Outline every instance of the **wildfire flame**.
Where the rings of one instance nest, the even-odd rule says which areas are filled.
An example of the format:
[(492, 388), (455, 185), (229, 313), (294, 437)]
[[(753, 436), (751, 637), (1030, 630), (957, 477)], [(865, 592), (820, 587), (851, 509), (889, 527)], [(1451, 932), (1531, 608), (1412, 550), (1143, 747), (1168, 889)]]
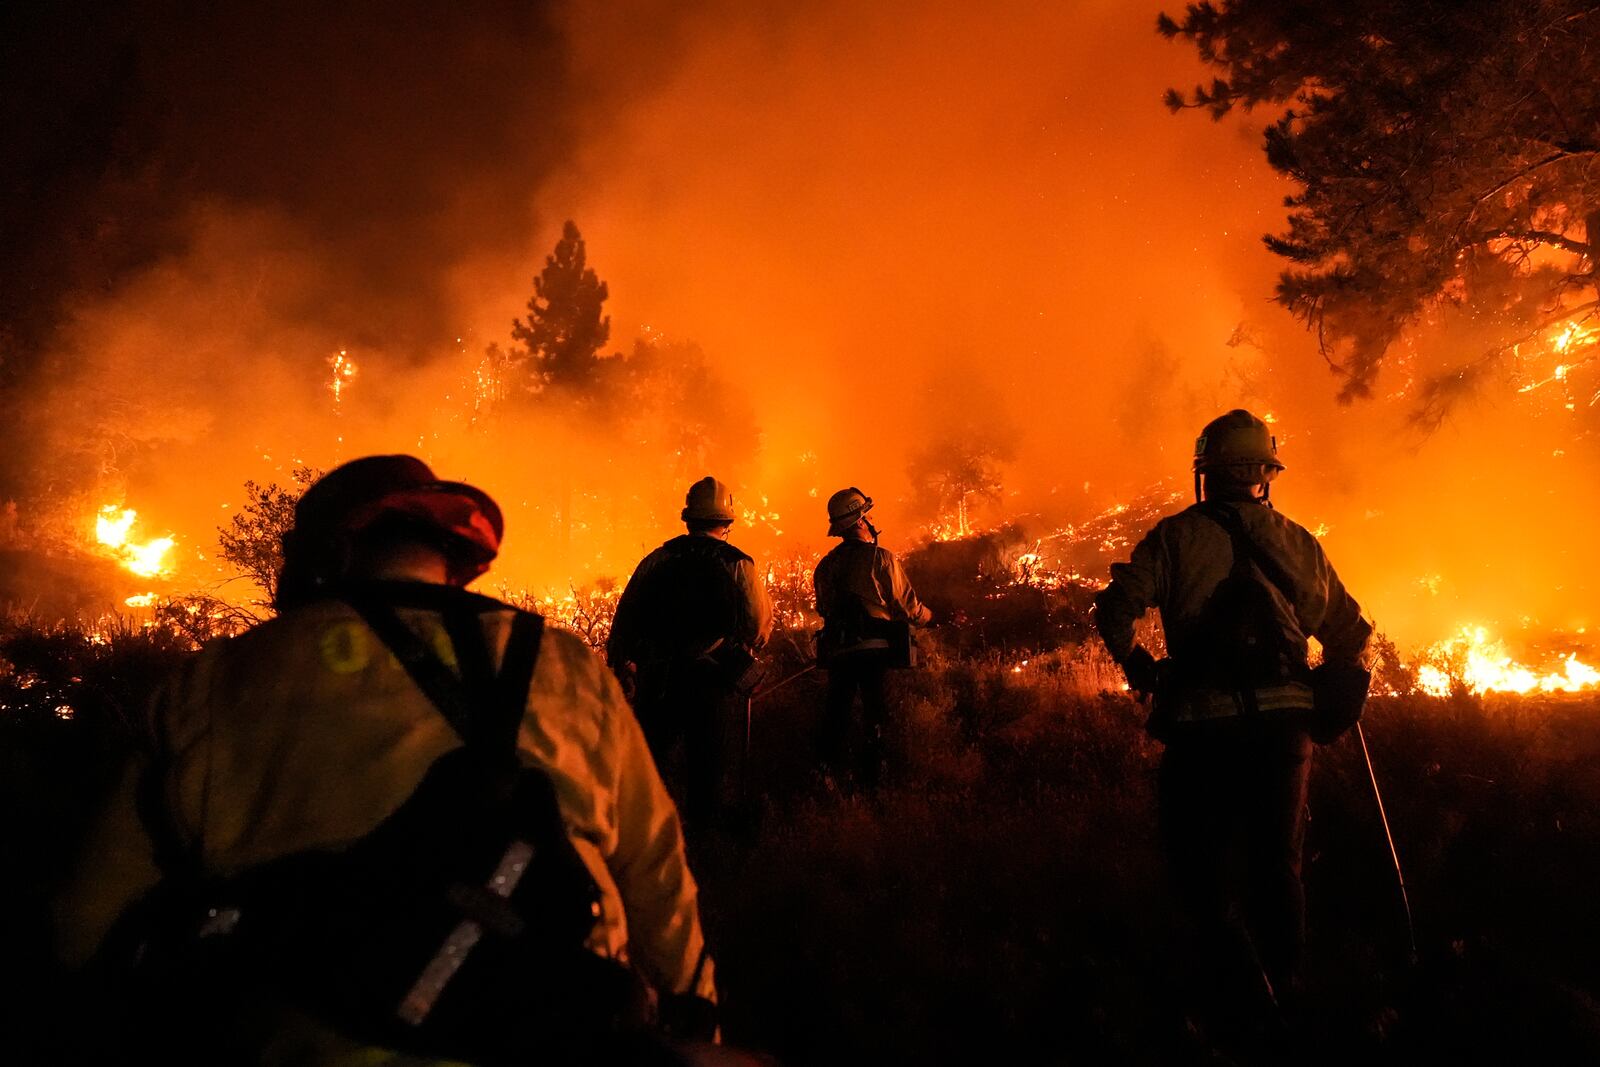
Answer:
[[(1541, 342), (1547, 354), (1552, 353), (1560, 359), (1547, 376), (1529, 381), (1519, 387), (1518, 392), (1526, 394), (1554, 385), (1571, 386), (1574, 371), (1597, 361), (1597, 356), (1593, 350), (1600, 342), (1600, 325), (1589, 325), (1584, 321), (1565, 323), (1549, 337)], [(1568, 401), (1565, 405), (1568, 410), (1576, 410), (1576, 404), (1568, 391)], [(1600, 392), (1588, 402), (1591, 407), (1600, 400)]]
[(349, 359), (346, 350), (341, 349), (338, 353), (328, 358), (327, 362), (332, 372), (328, 388), (333, 394), (336, 408), (342, 399), (343, 391), (357, 374), (358, 369), (354, 362)]
[(979, 531), (972, 520), (967, 501), (967, 494), (961, 494), (957, 499), (954, 513), (948, 516), (941, 517), (928, 526), (928, 534), (932, 540), (942, 542), (959, 540), (970, 536)]
[[(1565, 353), (1571, 348), (1594, 344), (1594, 335), (1600, 331), (1600, 327), (1586, 326), (1579, 323), (1567, 322), (1551, 342), (1552, 348), (1558, 353)], [(1564, 377), (1565, 367), (1557, 367), (1556, 378)]]
[(1538, 670), (1516, 662), (1501, 639), (1491, 636), (1486, 627), (1466, 625), (1454, 636), (1432, 646), (1425, 652), (1417, 673), (1417, 688), (1430, 695), (1445, 696), (1458, 683), (1472, 693), (1495, 692), (1524, 694), (1535, 692), (1573, 692), (1600, 687), (1600, 670), (1581, 662), (1575, 653), (1568, 654), (1560, 663), (1560, 670)]
[(96, 519), (96, 537), (99, 544), (110, 550), (110, 554), (132, 573), (144, 577), (170, 575), (172, 568), (165, 556), (176, 544), (172, 537), (162, 537), (140, 542), (129, 539), (138, 517), (134, 509), (111, 505), (101, 507)]

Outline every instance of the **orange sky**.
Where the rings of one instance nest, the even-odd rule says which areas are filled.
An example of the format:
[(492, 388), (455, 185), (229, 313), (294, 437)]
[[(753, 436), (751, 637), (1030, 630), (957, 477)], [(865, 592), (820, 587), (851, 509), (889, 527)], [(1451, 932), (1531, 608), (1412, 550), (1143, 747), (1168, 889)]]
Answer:
[[(611, 293), (612, 347), (625, 350), (642, 328), (699, 343), (750, 401), (763, 433), (759, 456), (728, 456), (717, 471), (782, 519), (742, 540), (762, 554), (822, 548), (821, 502), (832, 489), (858, 483), (877, 496), (888, 543), (905, 548), (917, 533), (902, 508), (909, 457), (927, 442), (977, 424), (1006, 427), (1019, 439), (1003, 511), (1072, 520), (1186, 470), (1193, 434), (1214, 414), (1240, 404), (1276, 415), (1288, 469), (1274, 496), (1293, 518), (1330, 527), (1324, 543), (1355, 594), (1402, 644), (1433, 640), (1466, 621), (1571, 629), (1594, 622), (1587, 553), (1596, 509), (1592, 455), (1562, 455), (1571, 427), (1541, 404), (1495, 393), (1427, 440), (1404, 430), (1404, 400), (1338, 407), (1333, 379), (1304, 332), (1269, 300), (1278, 265), (1258, 239), (1280, 225), (1285, 186), (1266, 166), (1258, 145), (1265, 114), (1224, 120), (1165, 111), (1161, 91), (1202, 76), (1190, 53), (1154, 33), (1155, 7), (1107, 1), (1040, 5), (901, 4), (629, 5), (597, 18), (577, 4), (566, 12), (570, 149), (519, 172), (514, 150), (482, 164), (498, 188), (526, 173), (526, 217), (483, 213), (471, 164), (435, 198), (430, 224), (455, 236), (413, 267), (443, 309), (433, 342), (389, 349), (381, 329), (353, 339), (328, 330), (337, 302), (368, 299), (349, 252), (360, 209), (331, 245), (328, 218), (297, 211), (292, 197), (265, 204), (225, 196), (191, 205), (186, 248), (80, 306), (62, 344), (87, 361), (72, 400), (125, 411), (130, 450), (157, 458), (108, 468), (100, 494), (124, 492), (151, 524), (178, 532), (181, 551), (214, 554), (210, 535), (245, 478), (278, 478), (294, 458), (325, 466), (368, 450), (419, 450), (507, 499), (512, 524), (503, 571), (513, 581), (560, 583), (549, 545), (517, 533), (522, 502), (548, 485), (528, 468), (572, 462), (581, 491), (586, 459), (605, 444), (530, 425), (526, 452), (478, 449), (439, 414), (468, 362), (462, 353), (505, 338), (564, 219), (576, 219)], [(621, 507), (629, 519), (586, 526), (600, 560), (586, 574), (625, 571), (629, 558), (667, 536), (684, 486), (638, 484)], [(321, 360), (346, 344), (363, 369), (335, 415)], [(543, 117), (537, 98), (507, 111), (510, 128), (536, 128)], [(425, 143), (414, 157), (419, 174), (438, 175)], [(1379, 391), (1399, 391), (1405, 375), (1385, 372)], [(139, 372), (154, 353), (164, 373)]]

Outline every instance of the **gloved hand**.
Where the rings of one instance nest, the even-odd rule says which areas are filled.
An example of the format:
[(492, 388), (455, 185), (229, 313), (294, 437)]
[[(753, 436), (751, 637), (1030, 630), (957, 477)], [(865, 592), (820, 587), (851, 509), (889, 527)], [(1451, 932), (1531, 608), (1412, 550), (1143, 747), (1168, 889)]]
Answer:
[(1137, 644), (1121, 664), (1130, 689), (1141, 695), (1154, 694), (1158, 684), (1158, 675), (1157, 662), (1148, 650)]

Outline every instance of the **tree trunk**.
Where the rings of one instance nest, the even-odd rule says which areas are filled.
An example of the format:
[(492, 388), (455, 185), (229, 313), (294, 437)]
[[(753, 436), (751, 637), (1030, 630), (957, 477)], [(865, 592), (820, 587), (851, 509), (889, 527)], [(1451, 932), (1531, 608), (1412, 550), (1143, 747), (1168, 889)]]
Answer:
[(573, 496), (572, 474), (570, 468), (564, 463), (562, 468), (561, 485), (560, 556), (563, 580), (571, 584), (573, 574), (572, 563), (572, 518)]

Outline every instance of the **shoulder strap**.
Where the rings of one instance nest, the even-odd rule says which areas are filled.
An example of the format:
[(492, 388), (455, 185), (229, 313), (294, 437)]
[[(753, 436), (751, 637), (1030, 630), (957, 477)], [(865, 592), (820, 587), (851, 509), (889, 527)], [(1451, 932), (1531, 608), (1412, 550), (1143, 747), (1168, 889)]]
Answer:
[(886, 594), (879, 579), (878, 568), (880, 559), (888, 555), (887, 550), (882, 550), (873, 542), (870, 552), (865, 553), (867, 573), (880, 604), (887, 608), (893, 608), (892, 589)]
[[(734, 572), (739, 561), (749, 559), (742, 551), (718, 539), (691, 535), (681, 535), (665, 545), (670, 558), (693, 570), (686, 572), (691, 579), (710, 575), (718, 583), (724, 614), (736, 613), (743, 596)], [(686, 571), (677, 571), (674, 576), (674, 581), (683, 582)], [(670, 592), (675, 601), (683, 595), (682, 589), (675, 589)], [(680, 606), (675, 603), (670, 606), (676, 610)]]
[[(465, 743), (508, 770), (516, 765), (516, 740), (542, 641), (543, 617), (523, 611), (516, 611), (500, 671), (494, 676), (475, 603), (463, 601), (467, 611), (446, 611), (446, 626), (463, 668), (464, 678), (457, 678), (420, 636), (408, 627), (388, 603), (364, 591), (343, 596), (397, 658), (412, 679)], [(198, 880), (200, 861), (196, 849), (183, 840), (162, 792), (170, 760), (164, 722), (158, 719), (153, 758), (136, 783), (136, 810), (153, 843), (156, 864), (166, 878)], [(485, 684), (473, 695), (464, 679), (480, 672)], [(462, 625), (470, 619), (472, 631)], [(499, 605), (484, 597), (484, 604)]]
[[(861, 597), (852, 587), (852, 581), (864, 565), (866, 569), (866, 576), (878, 594), (880, 600), (884, 600), (876, 573), (876, 549), (868, 543), (846, 540), (828, 554), (835, 557), (838, 573), (833, 586), (833, 602), (830, 606), (830, 611), (838, 615), (841, 620), (847, 620), (859, 616), (864, 618), (869, 614)], [(865, 552), (856, 546), (863, 546), (870, 550)]]
[(165, 783), (173, 762), (165, 717), (157, 717), (154, 726), (156, 734), (148, 762), (139, 773), (135, 786), (136, 812), (152, 843), (154, 861), (164, 876), (170, 879), (198, 880), (200, 867), (198, 848), (184, 840), (165, 795)]
[(515, 752), (517, 737), (528, 702), (528, 696), (542, 643), (544, 620), (541, 616), (519, 610), (514, 617), (498, 679), (497, 705), (506, 711), (496, 720), (502, 736), (494, 738), (494, 749)]
[(495, 762), (515, 761), (515, 739), (542, 636), (542, 618), (517, 611), (499, 676), (488, 675), (489, 654), (476, 613), (445, 613), (445, 623), (464, 673), (459, 679), (387, 603), (357, 594), (345, 599), (392, 652), (414, 682), (469, 747), (475, 748)]
[(1227, 532), (1232, 542), (1233, 552), (1233, 575), (1243, 574), (1249, 563), (1253, 562), (1259, 569), (1263, 577), (1281, 593), (1292, 607), (1297, 603), (1295, 592), (1296, 586), (1294, 581), (1277, 560), (1268, 554), (1250, 537), (1238, 512), (1223, 502), (1206, 502), (1197, 506), (1197, 511)]

